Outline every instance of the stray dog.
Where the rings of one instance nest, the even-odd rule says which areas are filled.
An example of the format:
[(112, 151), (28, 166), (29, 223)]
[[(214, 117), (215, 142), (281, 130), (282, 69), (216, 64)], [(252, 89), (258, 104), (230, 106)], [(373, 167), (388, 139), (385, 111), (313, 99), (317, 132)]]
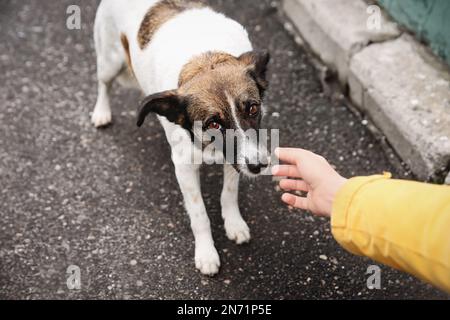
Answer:
[[(232, 131), (237, 140), (244, 139), (244, 133), (250, 129), (258, 130), (264, 113), (262, 102), (267, 85), (266, 72), (270, 57), (267, 52), (255, 52), (244, 27), (221, 14), (216, 12), (200, 1), (166, 0), (103, 0), (98, 8), (94, 32), (98, 74), (98, 99), (92, 117), (93, 124), (98, 128), (111, 124), (112, 118), (108, 94), (111, 84), (116, 79), (123, 84), (140, 88), (146, 96), (140, 106), (137, 125), (141, 127), (149, 113), (157, 114), (172, 148), (172, 158), (195, 239), (195, 265), (204, 275), (215, 275), (219, 271), (220, 261), (211, 232), (210, 223), (201, 194), (199, 174), (200, 164), (193, 164), (191, 159), (195, 137), (203, 138), (212, 131), (225, 138)], [(256, 142), (247, 147), (223, 148), (223, 157), (233, 149), (235, 163), (225, 162), (223, 191), (221, 196), (222, 214), (227, 237), (239, 244), (250, 241), (249, 227), (241, 216), (238, 204), (239, 171), (250, 177), (260, 175), (268, 166), (268, 151)], [(174, 132), (181, 129), (184, 134), (175, 137)], [(205, 153), (206, 144), (202, 144), (199, 151)], [(193, 126), (198, 122), (202, 126)]]

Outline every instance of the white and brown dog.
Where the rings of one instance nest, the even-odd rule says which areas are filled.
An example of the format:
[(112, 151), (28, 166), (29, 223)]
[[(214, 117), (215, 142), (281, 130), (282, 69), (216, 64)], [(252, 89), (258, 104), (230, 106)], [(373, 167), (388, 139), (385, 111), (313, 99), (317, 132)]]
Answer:
[[(246, 30), (238, 23), (211, 9), (200, 1), (166, 0), (103, 0), (98, 9), (95, 25), (95, 39), (99, 87), (98, 100), (91, 120), (96, 127), (106, 126), (113, 120), (108, 95), (109, 88), (115, 79), (139, 87), (147, 97), (141, 104), (138, 119), (139, 127), (150, 113), (157, 113), (172, 148), (172, 156), (175, 166), (176, 174), (190, 219), (195, 239), (195, 265), (204, 275), (213, 275), (219, 272), (220, 261), (211, 233), (210, 223), (201, 194), (199, 171), (200, 165), (191, 163), (193, 146), (195, 137), (203, 137), (211, 130), (225, 137), (232, 131), (238, 141), (248, 129), (259, 129), (263, 114), (262, 101), (267, 85), (266, 74), (269, 53), (254, 52)], [(226, 233), (229, 238), (239, 244), (246, 243), (251, 239), (248, 226), (241, 216), (238, 204), (239, 171), (251, 177), (258, 175), (267, 167), (267, 151), (257, 143), (250, 147), (233, 147), (235, 163), (226, 162), (224, 169), (224, 184), (221, 201)], [(173, 135), (181, 129), (183, 135)], [(231, 151), (224, 147), (223, 155)], [(204, 151), (205, 143), (199, 148)], [(201, 122), (201, 127), (193, 125)]]

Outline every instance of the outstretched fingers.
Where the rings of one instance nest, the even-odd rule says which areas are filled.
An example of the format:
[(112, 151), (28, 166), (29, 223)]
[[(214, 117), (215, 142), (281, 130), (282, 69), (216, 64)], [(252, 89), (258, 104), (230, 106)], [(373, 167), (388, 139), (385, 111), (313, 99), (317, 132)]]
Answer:
[(275, 176), (282, 177), (301, 178), (302, 178), (297, 166), (291, 165), (277, 165), (279, 166), (274, 166), (272, 170), (272, 174)]
[(282, 161), (287, 163), (289, 164), (298, 165), (298, 163), (302, 161), (310, 152), (302, 149), (284, 148), (277, 148), (275, 151), (276, 156)]
[(296, 196), (288, 193), (284, 193), (282, 197), (282, 201), (291, 206), (302, 210), (309, 210), (308, 201), (308, 199), (303, 197)]
[(280, 181), (280, 185), (281, 189), (288, 191), (298, 191), (309, 192), (309, 187), (307, 183), (303, 181), (299, 180), (284, 179)]

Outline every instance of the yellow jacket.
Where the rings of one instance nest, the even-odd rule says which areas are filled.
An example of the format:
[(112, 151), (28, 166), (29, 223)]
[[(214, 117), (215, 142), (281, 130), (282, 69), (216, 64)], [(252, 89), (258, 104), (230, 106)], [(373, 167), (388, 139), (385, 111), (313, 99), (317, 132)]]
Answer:
[(332, 222), (332, 231), (335, 238), (343, 247), (354, 254), (367, 256), (377, 261), (414, 275), (450, 293), (450, 187), (395, 180), (390, 180), (390, 174), (382, 176), (359, 177), (349, 180), (339, 192), (333, 206)]

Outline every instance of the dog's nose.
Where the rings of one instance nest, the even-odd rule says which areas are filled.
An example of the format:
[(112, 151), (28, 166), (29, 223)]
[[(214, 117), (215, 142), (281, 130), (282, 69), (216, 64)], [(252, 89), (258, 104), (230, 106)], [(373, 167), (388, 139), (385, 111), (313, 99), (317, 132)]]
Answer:
[(246, 163), (248, 168), (251, 173), (256, 174), (260, 174), (262, 170), (268, 167), (268, 164), (259, 163), (257, 164), (251, 164), (249, 160), (247, 159), (246, 158)]

